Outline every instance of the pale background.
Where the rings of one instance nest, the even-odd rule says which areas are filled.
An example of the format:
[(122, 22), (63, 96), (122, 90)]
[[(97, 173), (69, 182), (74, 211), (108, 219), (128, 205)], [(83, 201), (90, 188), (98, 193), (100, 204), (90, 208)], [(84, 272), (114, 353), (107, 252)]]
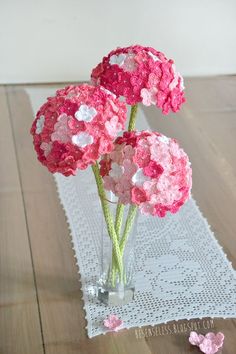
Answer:
[(113, 48), (137, 43), (152, 46), (159, 50), (164, 51), (168, 57), (175, 59), (179, 71), (186, 76), (195, 76), (236, 73), (236, 0), (172, 0), (167, 1), (159, 0), (53, 0), (0, 0), (0, 83), (26, 83), (49, 82), (80, 81), (89, 79), (91, 69)]

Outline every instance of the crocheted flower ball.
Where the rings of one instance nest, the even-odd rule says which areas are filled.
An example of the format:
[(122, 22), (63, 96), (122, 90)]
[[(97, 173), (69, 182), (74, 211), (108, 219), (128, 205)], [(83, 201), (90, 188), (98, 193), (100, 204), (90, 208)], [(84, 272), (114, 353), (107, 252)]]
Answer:
[(31, 130), (33, 137), (34, 146), (40, 162), (47, 167), (51, 173), (59, 172), (66, 176), (74, 175), (77, 169), (85, 169), (92, 164), (102, 155), (110, 152), (113, 148), (113, 140), (122, 129), (123, 131), (126, 118), (126, 106), (113, 95), (103, 88), (85, 84), (77, 86), (69, 86), (64, 89), (56, 91), (56, 97), (49, 97), (44, 105), (39, 110), (33, 123)]
[(111, 191), (118, 197), (120, 202), (124, 204), (133, 204), (139, 207), (143, 214), (150, 214), (155, 216), (164, 217), (167, 211), (175, 214), (189, 197), (192, 183), (192, 173), (188, 157), (175, 140), (167, 137), (157, 132), (141, 131), (143, 132), (125, 132), (122, 137), (118, 137), (115, 142), (114, 150), (100, 161), (100, 172), (103, 177), (105, 189)]
[(153, 104), (162, 109), (163, 114), (168, 114), (170, 111), (177, 112), (185, 101), (184, 94), (183, 78), (176, 70), (173, 59), (168, 60), (164, 54), (150, 47), (144, 47), (136, 45), (124, 48), (118, 48), (109, 53), (95, 69), (93, 69), (91, 77), (94, 84), (100, 84), (117, 95), (125, 97), (127, 104), (133, 105), (141, 102), (147, 106)]

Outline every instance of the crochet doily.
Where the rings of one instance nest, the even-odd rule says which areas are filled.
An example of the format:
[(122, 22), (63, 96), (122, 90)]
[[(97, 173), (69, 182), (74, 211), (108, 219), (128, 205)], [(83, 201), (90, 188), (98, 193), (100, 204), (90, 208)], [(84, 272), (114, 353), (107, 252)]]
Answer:
[[(136, 242), (137, 265), (136, 263), (135, 300), (122, 307), (108, 307), (100, 303), (95, 296), (94, 286), (99, 276), (101, 248), (100, 240), (101, 220), (101, 213), (94, 178), (90, 168), (85, 171), (79, 171), (77, 176), (65, 177), (56, 173), (55, 178), (61, 202), (66, 214), (71, 234), (73, 246), (81, 278), (85, 315), (86, 316), (88, 336), (92, 337), (107, 332), (102, 323), (109, 314), (114, 313), (124, 321), (124, 328), (138, 327), (146, 325), (155, 325), (173, 320), (209, 317), (218, 317), (229, 318), (236, 317), (236, 274), (227, 258), (215, 238), (206, 220), (202, 215), (193, 199), (186, 203), (176, 215), (170, 214), (164, 218), (140, 216), (138, 220), (138, 232)], [(53, 94), (53, 90), (29, 89), (28, 91), (35, 111), (49, 94)], [(139, 129), (148, 128), (142, 116), (139, 125)]]

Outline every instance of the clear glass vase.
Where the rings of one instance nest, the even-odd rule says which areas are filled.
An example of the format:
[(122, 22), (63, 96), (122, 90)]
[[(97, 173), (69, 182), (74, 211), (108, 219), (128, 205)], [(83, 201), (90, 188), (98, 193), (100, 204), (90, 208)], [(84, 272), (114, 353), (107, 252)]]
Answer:
[[(101, 228), (101, 264), (100, 277), (98, 283), (98, 299), (109, 306), (121, 306), (133, 300), (135, 289), (134, 284), (135, 262), (135, 247), (137, 227), (137, 212), (131, 209), (133, 207), (128, 205), (124, 207), (123, 216), (123, 222), (118, 236), (120, 257), (120, 261), (118, 263), (116, 248), (108, 233), (107, 225), (103, 216), (102, 215)], [(108, 197), (110, 209), (112, 214), (115, 226), (117, 204), (117, 199), (111, 192)], [(127, 226), (126, 221), (128, 216), (129, 216), (133, 213), (131, 225), (128, 234), (125, 235), (125, 230)], [(123, 242), (125, 237), (125, 242)]]

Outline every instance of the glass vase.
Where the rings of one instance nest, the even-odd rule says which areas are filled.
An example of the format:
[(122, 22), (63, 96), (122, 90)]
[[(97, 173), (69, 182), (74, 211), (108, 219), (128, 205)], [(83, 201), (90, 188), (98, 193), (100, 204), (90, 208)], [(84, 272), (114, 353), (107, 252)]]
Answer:
[[(119, 245), (119, 250), (117, 256), (117, 250), (113, 241), (109, 236), (106, 222), (102, 214), (101, 227), (101, 263), (100, 277), (98, 283), (98, 299), (109, 306), (119, 306), (124, 305), (133, 300), (135, 291), (134, 283), (135, 265), (135, 247), (137, 227), (137, 212), (132, 209), (133, 207), (127, 204), (122, 211), (123, 219), (119, 234), (117, 237)], [(115, 225), (118, 200), (111, 192), (108, 197), (110, 210), (113, 217), (114, 225)], [(127, 232), (127, 217), (130, 221), (130, 215), (133, 215), (131, 225), (129, 225), (129, 232), (125, 234), (125, 229)]]

